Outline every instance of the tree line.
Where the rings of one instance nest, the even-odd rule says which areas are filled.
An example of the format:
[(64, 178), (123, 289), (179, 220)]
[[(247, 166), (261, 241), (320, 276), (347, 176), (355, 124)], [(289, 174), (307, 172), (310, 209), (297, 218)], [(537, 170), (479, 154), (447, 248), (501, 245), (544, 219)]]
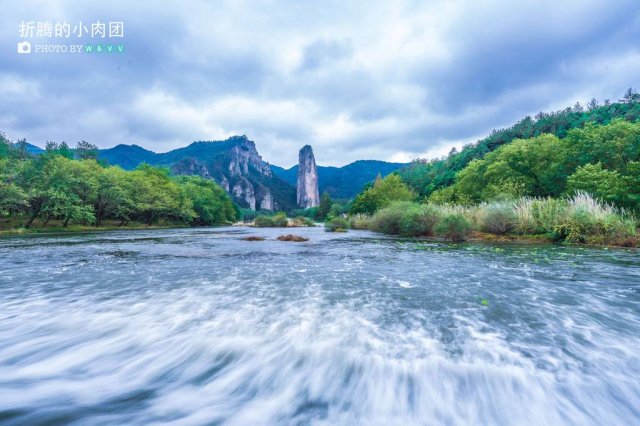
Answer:
[(587, 193), (600, 202), (613, 205), (636, 214), (640, 213), (640, 122), (631, 122), (618, 119), (606, 125), (587, 124), (583, 127), (570, 130), (563, 139), (549, 133), (526, 139), (517, 139), (490, 152), (480, 159), (474, 159), (464, 168), (456, 173), (450, 185), (428, 192), (422, 187), (416, 187), (414, 181), (405, 182), (402, 173), (392, 174), (367, 186), (350, 204), (350, 214), (373, 214), (397, 201), (419, 201), (442, 205), (447, 204), (469, 205), (498, 200), (514, 200), (522, 197), (553, 198), (567, 198), (579, 193)]
[(211, 225), (234, 221), (238, 218), (238, 210), (224, 190), (213, 181), (194, 176), (172, 176), (167, 169), (155, 167), (144, 164), (132, 171), (104, 164), (97, 160), (98, 148), (94, 145), (81, 140), (73, 150), (65, 143), (48, 142), (44, 152), (36, 155), (30, 154), (25, 140), (19, 140), (14, 144), (0, 132), (0, 217), (13, 226), (30, 227), (37, 223), (45, 226), (55, 220), (65, 227), (72, 223), (86, 225), (102, 226), (108, 220), (123, 227), (133, 221), (149, 225), (162, 221), (190, 225)]
[(433, 191), (453, 185), (457, 174), (474, 160), (483, 158), (487, 154), (517, 139), (528, 139), (546, 134), (550, 134), (562, 138), (566, 137), (572, 129), (581, 128), (588, 123), (600, 125), (606, 125), (617, 119), (633, 122), (640, 120), (640, 95), (630, 87), (618, 102), (612, 102), (606, 99), (602, 104), (593, 98), (585, 107), (577, 102), (574, 106), (553, 112), (541, 112), (532, 117), (528, 116), (509, 128), (492, 131), (490, 135), (472, 144), (468, 144), (461, 150), (452, 149), (447, 157), (433, 160), (414, 160), (411, 165), (399, 171), (404, 181), (421, 196), (426, 197), (430, 196)]

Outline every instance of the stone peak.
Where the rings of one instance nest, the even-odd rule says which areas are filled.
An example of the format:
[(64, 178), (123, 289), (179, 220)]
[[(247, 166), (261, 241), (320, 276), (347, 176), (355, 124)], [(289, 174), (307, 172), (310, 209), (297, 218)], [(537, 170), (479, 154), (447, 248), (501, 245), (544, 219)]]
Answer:
[(309, 153), (313, 154), (313, 148), (309, 145), (307, 144), (300, 149), (299, 153), (301, 154), (305, 154)]

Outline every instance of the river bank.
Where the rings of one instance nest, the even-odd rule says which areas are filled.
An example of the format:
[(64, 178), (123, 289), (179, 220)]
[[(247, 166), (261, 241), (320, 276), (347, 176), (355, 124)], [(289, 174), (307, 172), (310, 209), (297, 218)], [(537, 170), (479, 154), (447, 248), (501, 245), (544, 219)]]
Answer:
[(63, 221), (57, 220), (52, 220), (45, 225), (37, 223), (28, 228), (19, 225), (19, 221), (15, 221), (0, 220), (0, 236), (11, 235), (54, 234), (94, 232), (98, 232), (122, 230), (168, 229), (176, 228), (188, 228), (190, 226), (177, 222), (167, 222), (163, 221), (152, 225), (147, 225), (143, 223), (133, 221), (121, 226), (119, 221), (104, 221), (103, 225), (98, 227), (93, 225), (70, 224), (67, 227), (63, 226)]

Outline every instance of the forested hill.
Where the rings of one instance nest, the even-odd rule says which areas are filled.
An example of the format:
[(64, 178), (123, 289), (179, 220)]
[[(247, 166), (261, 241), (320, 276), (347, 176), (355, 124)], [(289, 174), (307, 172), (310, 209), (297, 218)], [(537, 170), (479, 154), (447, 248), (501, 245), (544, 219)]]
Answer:
[(63, 144), (48, 143), (46, 151), (39, 150), (34, 156), (24, 140), (12, 144), (0, 131), (0, 229), (28, 228), (37, 223), (38, 227), (97, 226), (125, 226), (131, 222), (148, 225), (211, 225), (231, 222), (237, 220), (239, 212), (226, 192), (213, 181), (196, 176), (171, 176), (165, 168), (156, 168), (145, 164), (132, 171), (126, 171), (119, 167), (110, 167), (96, 161), (97, 151), (94, 146), (82, 141), (74, 150)]
[[(371, 160), (359, 160), (342, 167), (335, 167), (317, 166), (320, 194), (327, 192), (333, 199), (348, 199), (352, 198), (368, 183), (373, 182), (379, 174), (383, 177), (407, 165), (406, 163), (392, 163), (383, 161)], [(298, 169), (297, 165), (287, 169), (272, 165), (271, 167), (274, 173), (292, 185), (296, 185)]]
[(174, 175), (195, 175), (208, 179), (213, 179), (223, 187), (240, 207), (256, 210), (292, 210), (295, 206), (295, 188), (273, 174), (267, 163), (263, 161), (254, 143), (245, 136), (234, 136), (222, 141), (196, 141), (187, 146), (163, 153), (156, 153), (134, 145), (119, 145), (113, 148), (100, 150), (98, 154), (99, 159), (113, 165), (118, 165), (127, 170), (132, 170), (144, 163), (169, 168)]
[(585, 107), (577, 103), (573, 106), (559, 111), (547, 113), (541, 112), (534, 117), (527, 116), (509, 128), (493, 131), (489, 136), (474, 143), (467, 145), (458, 153), (455, 149), (445, 158), (428, 161), (424, 160), (417, 160), (399, 171), (402, 178), (412, 189), (422, 196), (428, 196), (436, 190), (452, 185), (458, 172), (465, 168), (472, 160), (481, 158), (486, 154), (516, 139), (526, 139), (545, 134), (551, 134), (561, 138), (565, 137), (571, 129), (583, 127), (586, 123), (607, 124), (616, 119), (634, 122), (640, 119), (640, 96), (630, 88), (620, 101), (613, 103), (606, 101), (601, 105), (594, 99)]

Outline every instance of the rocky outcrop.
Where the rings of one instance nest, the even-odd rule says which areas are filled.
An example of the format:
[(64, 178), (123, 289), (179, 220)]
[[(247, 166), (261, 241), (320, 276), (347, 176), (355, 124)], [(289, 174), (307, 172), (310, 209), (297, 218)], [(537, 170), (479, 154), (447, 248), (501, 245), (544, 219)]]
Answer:
[(236, 142), (230, 151), (230, 160), (228, 169), (231, 176), (246, 175), (248, 174), (251, 167), (260, 174), (266, 176), (270, 177), (272, 173), (269, 164), (263, 161), (261, 156), (258, 153), (254, 142), (249, 140), (244, 136), (229, 138), (235, 142)]
[(247, 207), (253, 210), (257, 209), (256, 208), (256, 200), (254, 187), (250, 181), (244, 177), (241, 176), (236, 182), (233, 186), (232, 191), (232, 196), (236, 199), (242, 200)]
[(273, 198), (270, 192), (267, 192), (263, 197), (261, 201), (260, 202), (260, 210), (274, 210), (274, 205)]
[(211, 176), (206, 166), (200, 163), (196, 160), (191, 158), (185, 158), (175, 163), (171, 168), (172, 172), (176, 174), (187, 175), (195, 175), (200, 176), (204, 178), (211, 179)]
[(320, 202), (318, 183), (318, 178), (317, 169), (313, 152), (312, 147), (306, 144), (299, 152), (299, 159), (297, 185), (297, 205), (301, 208), (309, 208), (319, 206)]
[(183, 150), (184, 156), (171, 164), (171, 171), (176, 174), (195, 175), (214, 180), (231, 195), (233, 199), (240, 207), (261, 210), (290, 210), (294, 208), (294, 189), (280, 178), (272, 174), (271, 166), (267, 162), (263, 161), (256, 148), (255, 143), (244, 136), (234, 136), (225, 141), (215, 142), (195, 142)]

